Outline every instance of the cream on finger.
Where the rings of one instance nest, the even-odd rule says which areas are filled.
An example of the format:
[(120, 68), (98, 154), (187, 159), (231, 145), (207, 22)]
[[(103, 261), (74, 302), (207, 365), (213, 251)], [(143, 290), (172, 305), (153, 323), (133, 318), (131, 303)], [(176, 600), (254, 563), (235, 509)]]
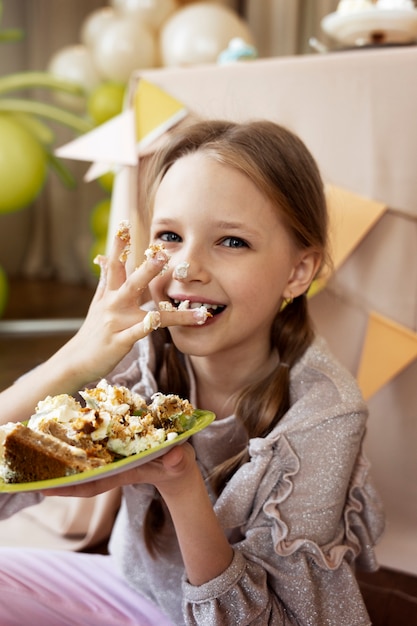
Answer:
[(99, 279), (101, 283), (105, 283), (107, 274), (108, 260), (107, 256), (99, 254), (93, 259), (93, 263), (98, 266), (99, 266), (100, 270), (100, 274)]
[[(144, 252), (145, 259), (139, 266), (135, 268), (135, 272), (139, 271), (141, 276), (141, 269), (148, 273), (149, 273), (149, 265), (145, 267), (148, 262), (153, 266), (160, 269), (159, 275), (163, 275), (167, 270), (170, 257), (162, 244), (151, 244)], [(149, 281), (154, 277), (154, 270), (152, 270), (152, 275), (145, 279), (146, 284), (137, 287), (137, 291), (140, 295), (147, 289)]]
[(197, 323), (197, 325), (204, 325), (208, 318), (214, 317), (212, 315), (203, 304), (201, 306), (195, 309), (191, 309), (193, 312), (193, 316)]
[(116, 237), (121, 240), (125, 244), (119, 256), (120, 263), (127, 263), (126, 262), (131, 250), (131, 242), (130, 227), (131, 229), (130, 223), (126, 220), (122, 220), (119, 225), (118, 229), (116, 233)]
[[(152, 311), (148, 311), (143, 321), (143, 325), (144, 331), (147, 334), (161, 327), (162, 323), (161, 316), (161, 312), (153, 310)], [(194, 324), (198, 325), (202, 325), (212, 316), (207, 310), (205, 306), (201, 306), (196, 309), (189, 309), (192, 313), (192, 317)], [(169, 311), (178, 312), (178, 310), (174, 308), (172, 309), (166, 309), (162, 308), (162, 311)]]
[(161, 325), (161, 316), (159, 311), (152, 310), (147, 313), (143, 321), (143, 325), (145, 333), (149, 333), (153, 331), (158, 329)]
[(162, 244), (151, 244), (145, 251), (144, 255), (147, 260), (159, 265), (162, 263), (164, 264), (162, 268), (161, 273), (162, 274), (168, 269), (168, 265), (170, 258), (170, 256)]

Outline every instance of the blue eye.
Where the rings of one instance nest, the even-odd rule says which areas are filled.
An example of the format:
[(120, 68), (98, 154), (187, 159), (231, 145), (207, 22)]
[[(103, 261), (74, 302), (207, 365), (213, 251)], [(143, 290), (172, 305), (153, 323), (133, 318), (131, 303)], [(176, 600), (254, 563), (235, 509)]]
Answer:
[(161, 240), (169, 243), (172, 242), (179, 242), (181, 241), (181, 237), (175, 233), (173, 232), (167, 231), (169, 232), (165, 232), (158, 234), (157, 238)]
[(242, 239), (238, 237), (227, 237), (222, 240), (222, 245), (232, 248), (237, 248), (248, 247), (248, 246), (247, 242)]

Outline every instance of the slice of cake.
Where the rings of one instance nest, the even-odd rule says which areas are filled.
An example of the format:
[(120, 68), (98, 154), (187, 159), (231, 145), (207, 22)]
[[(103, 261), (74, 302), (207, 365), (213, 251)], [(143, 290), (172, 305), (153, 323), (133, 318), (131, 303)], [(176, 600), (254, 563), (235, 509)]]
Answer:
[(0, 477), (6, 482), (29, 482), (66, 476), (81, 472), (145, 451), (166, 441), (173, 440), (181, 433), (191, 428), (194, 423), (194, 407), (187, 401), (173, 394), (155, 393), (149, 406), (143, 397), (122, 386), (111, 386), (103, 379), (93, 388), (79, 391), (85, 406), (73, 397), (66, 394), (50, 396), (39, 402), (27, 425), (10, 423), (0, 427)]
[(86, 451), (47, 434), (37, 433), (20, 423), (9, 423), (2, 427), (0, 434), (0, 452), (3, 462), (0, 466), (0, 475), (5, 482), (12, 483), (28, 482), (73, 475), (106, 464), (105, 460), (94, 457), (89, 457)]

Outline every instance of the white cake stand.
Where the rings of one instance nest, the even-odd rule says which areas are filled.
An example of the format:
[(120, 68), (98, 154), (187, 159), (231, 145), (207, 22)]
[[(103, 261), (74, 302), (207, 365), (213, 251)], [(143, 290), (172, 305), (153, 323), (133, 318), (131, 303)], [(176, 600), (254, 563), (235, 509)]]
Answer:
[(321, 28), (328, 36), (342, 44), (350, 46), (357, 46), (373, 44), (403, 44), (412, 43), (417, 40), (417, 10), (381, 10), (375, 9), (346, 14), (332, 13), (324, 17), (321, 22)]

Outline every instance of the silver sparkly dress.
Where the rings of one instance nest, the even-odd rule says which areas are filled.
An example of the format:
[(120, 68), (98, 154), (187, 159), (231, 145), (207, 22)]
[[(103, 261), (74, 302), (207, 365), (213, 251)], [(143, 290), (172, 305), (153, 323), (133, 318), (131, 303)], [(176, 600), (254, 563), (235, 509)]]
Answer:
[[(318, 338), (291, 372), (291, 408), (274, 430), (266, 437), (246, 441), (242, 427), (234, 416), (215, 422), (192, 438), (202, 472), (205, 477), (212, 467), (247, 444), (251, 459), (231, 479), (217, 500), (212, 494), (214, 508), (234, 548), (234, 558), (228, 569), (215, 579), (195, 588), (187, 582), (174, 530), (168, 526), (169, 546), (163, 556), (153, 560), (144, 546), (142, 532), (143, 519), (154, 492), (153, 487), (145, 485), (130, 486), (124, 489), (124, 499), (112, 536), (110, 546), (113, 557), (129, 584), (161, 607), (176, 625), (220, 626), (252, 625), (364, 626), (370, 623), (354, 574), (355, 567), (372, 570), (377, 568), (373, 548), (383, 529), (383, 512), (369, 476), (369, 465), (361, 452), (367, 417), (367, 410), (354, 379), (331, 355), (323, 339)], [(127, 385), (148, 397), (158, 388), (152, 374), (154, 357), (150, 340), (141, 340), (114, 372), (110, 382)], [(190, 400), (195, 403), (195, 390), (192, 386)]]

